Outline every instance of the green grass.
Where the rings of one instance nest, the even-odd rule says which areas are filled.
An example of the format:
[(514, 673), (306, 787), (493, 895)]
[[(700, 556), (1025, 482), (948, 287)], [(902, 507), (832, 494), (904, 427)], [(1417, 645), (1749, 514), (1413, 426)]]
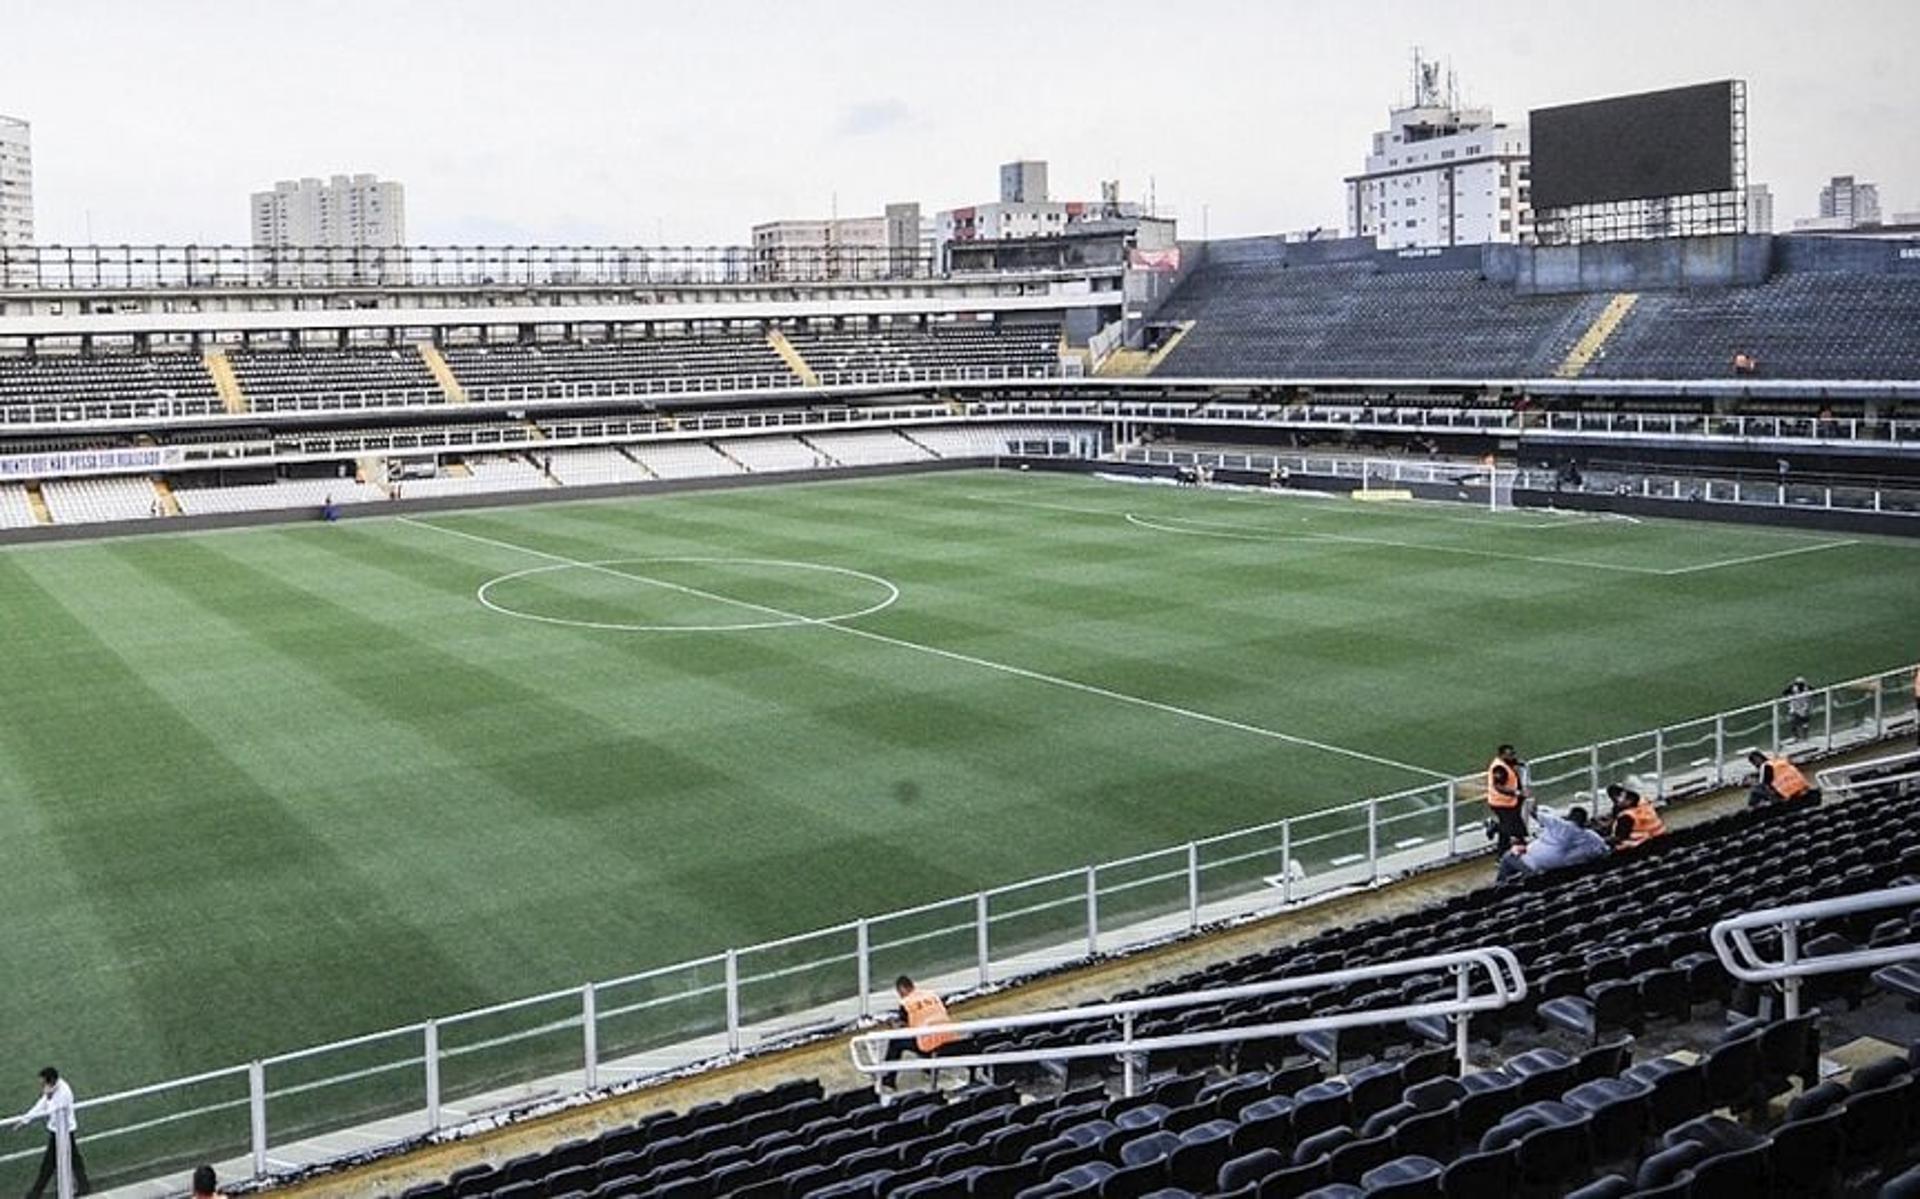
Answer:
[[(1920, 546), (1877, 540), (1687, 573), (1664, 573), (1841, 540), (1833, 535), (1698, 524), (1628, 523), (1179, 491), (1061, 476), (966, 473), (440, 515), (431, 524), (537, 551), (533, 554), (393, 519), (12, 549), (1, 553), (0, 822), (6, 842), (0, 972), (0, 1060), (20, 1071), (53, 1060), (93, 1094), (744, 944), (1412, 785), (1420, 774), (1181, 715), (1183, 708), (1440, 772), (1475, 770), (1497, 739), (1540, 753), (1760, 699), (1796, 673), (1831, 681), (1914, 659)], [(728, 632), (632, 632), (534, 622), (482, 607), (477, 587), (557, 560), (623, 561), (656, 584), (574, 567), (526, 575), (490, 587), (489, 600), (524, 613), (600, 624), (707, 625), (825, 616), (898, 600), (849, 624), (876, 638), (817, 625)], [(1157, 702), (1147, 706), (993, 668), (961, 655)], [(697, 560), (803, 561), (880, 577)]]

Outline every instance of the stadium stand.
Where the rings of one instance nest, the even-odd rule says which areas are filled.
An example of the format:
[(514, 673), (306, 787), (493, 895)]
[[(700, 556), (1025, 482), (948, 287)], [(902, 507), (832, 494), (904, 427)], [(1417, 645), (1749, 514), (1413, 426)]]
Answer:
[(564, 485), (605, 485), (643, 482), (654, 477), (629, 455), (616, 447), (590, 447), (543, 452), (541, 456), (549, 462), (552, 475)]
[(1587, 372), (1593, 376), (1619, 378), (1700, 378), (1726, 375), (1735, 349), (1747, 349), (1758, 358), (1758, 374), (1767, 378), (1870, 379), (1912, 379), (1920, 376), (1920, 348), (1912, 331), (1920, 326), (1920, 280), (1812, 272), (1779, 274), (1759, 287), (1646, 293)]
[(989, 458), (1011, 454), (1011, 446), (1017, 443), (1039, 442), (1086, 431), (1055, 425), (982, 426), (966, 425), (911, 430), (911, 437), (941, 458)]
[(257, 410), (270, 410), (303, 397), (334, 393), (375, 392), (403, 392), (415, 396), (415, 402), (428, 405), (443, 398), (437, 384), (418, 353), (410, 345), (376, 349), (330, 350), (270, 350), (228, 353), (228, 359), (250, 405)]
[(931, 460), (935, 456), (931, 450), (897, 431), (810, 434), (808, 441), (837, 463), (848, 466), (877, 465)]
[[(1425, 1019), (1153, 1055), (1137, 1094), (1116, 1097), (1107, 1071), (1043, 1066), (1001, 1070), (994, 1082), (948, 1095), (923, 1089), (885, 1107), (863, 1090), (833, 1096), (805, 1081), (641, 1123), (406, 1191), (406, 1199), (583, 1195), (1032, 1199), (1218, 1195), (1254, 1199), (1312, 1196), (1669, 1195), (1675, 1196), (1866, 1195), (1920, 1159), (1920, 1045), (1854, 1062), (1846, 1079), (1824, 1077), (1819, 1061), (1828, 1033), (1859, 1027), (1853, 1000), (1898, 1010), (1846, 976), (1827, 976), (1811, 994), (1836, 1006), (1788, 1020), (1773, 1009), (1773, 995), (1735, 986), (1705, 940), (1712, 921), (1737, 911), (1920, 881), (1920, 794), (1893, 793), (1838, 805), (1786, 807), (1714, 818), (1640, 851), (1531, 882), (1517, 892), (1483, 889), (1157, 984), (1138, 997), (1301, 976), (1486, 944), (1507, 944), (1527, 965), (1533, 988), (1524, 1003), (1473, 1020), (1477, 1069), (1460, 1075), (1447, 1021)], [(1368, 982), (1187, 1011), (1158, 1024), (1144, 1017), (1134, 1035), (1217, 1029), (1415, 1001), (1452, 985), (1438, 975), (1379, 992)], [(1823, 920), (1803, 932), (1809, 954), (1911, 939), (1920, 931), (1920, 909), (1894, 917)], [(1059, 1047), (1113, 1034), (1108, 1021), (1075, 1030), (979, 1034), (969, 1052)]]
[(522, 457), (499, 455), (472, 455), (433, 478), (407, 480), (401, 485), (406, 498), (427, 498), (538, 489), (556, 485), (540, 469)]
[(820, 452), (796, 437), (730, 438), (712, 443), (718, 452), (750, 472), (765, 473), (816, 469), (828, 464)]
[(16, 485), (0, 485), (0, 528), (30, 528), (37, 523), (25, 487)]
[[(1159, 321), (1195, 323), (1154, 373), (1187, 377), (1538, 378), (1552, 376), (1614, 297), (1607, 293), (1527, 296), (1467, 269), (1384, 273), (1371, 260), (1288, 266), (1282, 248), (1268, 238), (1217, 244), (1155, 317)], [(1911, 379), (1920, 376), (1920, 348), (1907, 333), (1920, 321), (1920, 280), (1809, 271), (1780, 273), (1758, 286), (1644, 292), (1582, 372), (1589, 377), (1685, 379), (1726, 377), (1737, 348), (1756, 355), (1761, 377), (1788, 379)]]
[(220, 407), (213, 380), (198, 356), (177, 352), (147, 354), (117, 353), (86, 355), (0, 356), (0, 405), (34, 402), (147, 399), (200, 400), (199, 411), (218, 411)]
[(91, 523), (148, 519), (156, 514), (157, 495), (150, 480), (145, 477), (108, 476), (50, 480), (42, 484), (42, 495), (55, 522), (61, 524)]
[(536, 387), (550, 385), (607, 386), (603, 394), (615, 394), (612, 383), (639, 380), (758, 377), (768, 385), (798, 385), (799, 381), (759, 333), (704, 333), (631, 340), (588, 343), (508, 344), (444, 347), (443, 355), (458, 381), (469, 390), (503, 386)]
[(677, 479), (711, 477), (745, 472), (745, 468), (735, 461), (727, 458), (705, 442), (680, 441), (633, 445), (630, 449), (635, 459), (656, 477), (664, 479)]
[(329, 500), (338, 505), (367, 503), (387, 499), (387, 493), (377, 486), (348, 479), (319, 479), (280, 480), (263, 484), (176, 489), (174, 495), (183, 513), (188, 516), (320, 507)]
[(1060, 332), (1055, 326), (996, 326), (970, 324), (934, 325), (924, 329), (888, 326), (865, 331), (802, 329), (788, 332), (788, 340), (825, 382), (832, 383), (837, 376), (881, 373), (1043, 376), (1056, 373)]

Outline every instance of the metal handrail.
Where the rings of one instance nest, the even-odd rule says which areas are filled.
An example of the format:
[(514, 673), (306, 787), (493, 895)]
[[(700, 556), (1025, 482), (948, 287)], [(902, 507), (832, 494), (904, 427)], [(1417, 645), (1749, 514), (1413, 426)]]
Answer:
[[(1876, 787), (1888, 784), (1920, 781), (1920, 750), (1911, 750), (1887, 756), (1830, 768), (1817, 774), (1816, 781), (1822, 792), (1830, 797), (1836, 797), (1861, 787)], [(1883, 774), (1855, 782), (1857, 776), (1891, 766), (1911, 767), (1897, 774)]]
[[(1815, 920), (1894, 908), (1920, 906), (1920, 883), (1852, 895), (1759, 910), (1722, 919), (1711, 926), (1710, 941), (1723, 966), (1734, 978), (1751, 983), (1780, 983), (1785, 996), (1785, 1015), (1790, 1018), (1800, 1015), (1799, 990), (1803, 977), (1871, 969), (1900, 962), (1920, 960), (1920, 942), (1805, 958), (1800, 955), (1799, 931), (1802, 924)], [(1775, 927), (1781, 933), (1781, 957), (1777, 960), (1765, 958), (1753, 944), (1749, 930)]]
[[(1134, 1055), (1157, 1050), (1207, 1046), (1234, 1041), (1399, 1022), (1438, 1015), (1455, 1020), (1456, 1048), (1462, 1069), (1467, 1069), (1467, 1023), (1474, 1012), (1495, 1010), (1524, 999), (1528, 989), (1519, 959), (1504, 946), (1490, 946), (1250, 984), (1022, 1014), (871, 1031), (854, 1036), (847, 1045), (853, 1067), (881, 1085), (889, 1074), (930, 1068), (926, 1061), (885, 1060), (885, 1045), (895, 1041), (945, 1033), (963, 1037), (982, 1032), (1078, 1024), (1089, 1020), (1119, 1019), (1121, 1038), (1039, 1049), (944, 1055), (931, 1064), (938, 1067), (971, 1068), (1113, 1056), (1122, 1057), (1125, 1095), (1134, 1094)], [(1368, 981), (1452, 970), (1457, 988), (1452, 998), (1200, 1032), (1138, 1038), (1132, 1033), (1136, 1016)], [(1492, 991), (1473, 992), (1474, 968), (1484, 970)]]

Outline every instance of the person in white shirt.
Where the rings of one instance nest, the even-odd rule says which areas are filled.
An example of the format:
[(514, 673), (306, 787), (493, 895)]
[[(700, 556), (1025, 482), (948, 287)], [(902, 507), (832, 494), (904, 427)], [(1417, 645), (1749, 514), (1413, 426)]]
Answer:
[(57, 1169), (57, 1136), (61, 1131), (68, 1134), (76, 1195), (84, 1195), (90, 1191), (90, 1185), (74, 1134), (77, 1130), (73, 1093), (68, 1083), (61, 1079), (58, 1070), (50, 1066), (42, 1069), (39, 1075), (42, 1085), (42, 1096), (28, 1111), (14, 1120), (14, 1127), (21, 1128), (36, 1119), (43, 1119), (48, 1134), (47, 1145), (35, 1183), (28, 1192), (28, 1199), (39, 1199), (55, 1177)]

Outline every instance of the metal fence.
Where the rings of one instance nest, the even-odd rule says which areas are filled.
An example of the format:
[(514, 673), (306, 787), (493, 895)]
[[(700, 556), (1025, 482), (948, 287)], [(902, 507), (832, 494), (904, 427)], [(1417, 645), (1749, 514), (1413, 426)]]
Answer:
[[(890, 1009), (884, 988), (903, 972), (951, 991), (991, 986), (1151, 944), (1487, 851), (1480, 777), (1464, 776), (1104, 862), (627, 975), (82, 1101), (80, 1142), (96, 1185), (129, 1184), (177, 1173), (200, 1161), (221, 1161), (226, 1174), (262, 1179), (489, 1122), (688, 1067), (839, 1028)], [(1914, 666), (1905, 666), (1830, 685), (1796, 700), (1783, 697), (1532, 759), (1528, 768), (1539, 803), (1591, 802), (1616, 779), (1663, 800), (1739, 782), (1750, 772), (1744, 754), (1755, 747), (1817, 756), (1871, 743), (1914, 724)], [(23, 1181), (40, 1149), (0, 1156), (0, 1188)]]
[(0, 286), (21, 290), (95, 291), (194, 288), (628, 287), (650, 285), (727, 285), (772, 282), (820, 282), (932, 278), (934, 258), (918, 248), (860, 247), (647, 246), (505, 246), (285, 247), (144, 245), (0, 246)]

